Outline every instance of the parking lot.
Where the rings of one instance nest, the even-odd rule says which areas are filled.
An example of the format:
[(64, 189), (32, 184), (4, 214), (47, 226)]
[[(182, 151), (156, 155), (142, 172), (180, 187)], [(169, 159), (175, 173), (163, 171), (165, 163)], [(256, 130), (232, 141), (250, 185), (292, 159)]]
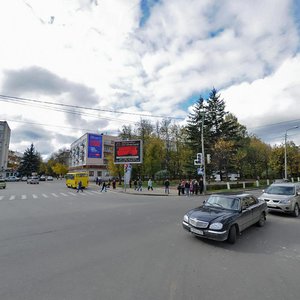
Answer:
[(300, 292), (299, 280), (300, 270), (300, 235), (299, 231), (300, 219), (280, 214), (269, 214), (265, 226), (261, 228), (253, 226), (245, 231), (233, 245), (196, 238), (182, 229), (182, 218), (186, 211), (201, 204), (205, 197), (147, 196), (111, 191), (102, 194), (96, 185), (92, 185), (82, 193), (66, 188), (63, 181), (57, 180), (51, 182), (42, 182), (38, 185), (28, 185), (24, 182), (8, 183), (6, 190), (0, 190), (0, 267), (0, 300), (17, 299), (79, 299), (146, 299), (297, 299)]

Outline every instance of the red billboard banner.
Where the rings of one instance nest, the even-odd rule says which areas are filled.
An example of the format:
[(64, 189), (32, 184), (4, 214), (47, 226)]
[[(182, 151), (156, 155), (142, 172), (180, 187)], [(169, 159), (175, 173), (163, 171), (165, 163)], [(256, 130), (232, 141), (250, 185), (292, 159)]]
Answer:
[(142, 163), (142, 141), (140, 140), (132, 140), (130, 141), (115, 141), (114, 154), (114, 163), (117, 164), (138, 163)]

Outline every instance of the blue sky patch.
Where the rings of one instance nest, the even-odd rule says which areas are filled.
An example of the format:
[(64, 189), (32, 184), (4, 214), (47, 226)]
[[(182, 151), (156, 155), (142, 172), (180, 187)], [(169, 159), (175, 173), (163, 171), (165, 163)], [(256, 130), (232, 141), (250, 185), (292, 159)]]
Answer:
[(149, 18), (151, 13), (151, 9), (154, 5), (160, 1), (161, 0), (141, 0), (140, 5), (142, 11), (142, 15), (140, 21), (140, 27), (143, 27)]

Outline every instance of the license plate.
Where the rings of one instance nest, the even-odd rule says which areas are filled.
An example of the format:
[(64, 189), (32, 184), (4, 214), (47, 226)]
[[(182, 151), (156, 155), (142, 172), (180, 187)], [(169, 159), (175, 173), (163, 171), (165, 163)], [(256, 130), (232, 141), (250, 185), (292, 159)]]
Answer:
[(203, 235), (203, 230), (196, 229), (191, 227), (190, 230), (191, 232), (199, 235)]

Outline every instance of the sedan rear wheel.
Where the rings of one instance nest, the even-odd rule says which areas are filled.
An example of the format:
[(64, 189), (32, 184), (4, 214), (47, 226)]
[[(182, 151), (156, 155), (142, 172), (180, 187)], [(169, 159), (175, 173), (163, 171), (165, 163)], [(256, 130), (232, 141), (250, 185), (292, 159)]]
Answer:
[(299, 215), (299, 207), (297, 203), (296, 203), (294, 208), (293, 215), (293, 216), (298, 217)]
[(236, 226), (233, 225), (230, 229), (229, 232), (227, 241), (231, 244), (234, 244), (236, 242), (237, 234)]
[(265, 214), (263, 213), (261, 213), (259, 221), (258, 220), (257, 224), (259, 227), (263, 227), (265, 224)]

